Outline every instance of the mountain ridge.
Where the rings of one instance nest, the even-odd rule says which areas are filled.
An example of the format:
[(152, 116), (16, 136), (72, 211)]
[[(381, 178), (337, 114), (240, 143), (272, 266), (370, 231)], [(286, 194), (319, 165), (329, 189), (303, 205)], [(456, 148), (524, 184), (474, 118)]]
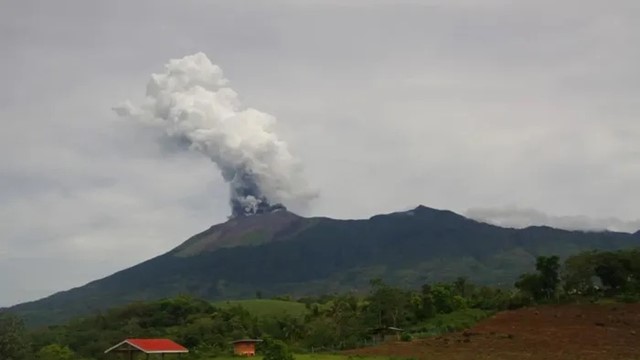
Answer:
[(565, 256), (587, 249), (610, 250), (640, 245), (640, 235), (614, 232), (580, 232), (555, 229), (543, 226), (520, 229), (504, 228), (470, 219), (451, 211), (433, 209), (421, 205), (411, 210), (371, 216), (367, 219), (340, 220), (323, 217), (307, 218), (285, 211), (234, 218), (196, 234), (168, 252), (84, 285), (34, 301), (13, 306), (9, 310), (21, 314), (33, 323), (51, 323), (137, 300), (147, 300), (180, 294), (190, 294), (213, 300), (252, 297), (258, 290), (268, 296), (289, 293), (302, 296), (338, 291), (358, 291), (368, 286), (369, 279), (379, 277), (396, 284), (408, 286), (466, 276), (475, 282), (510, 285), (519, 274), (531, 269), (535, 256), (553, 254)]

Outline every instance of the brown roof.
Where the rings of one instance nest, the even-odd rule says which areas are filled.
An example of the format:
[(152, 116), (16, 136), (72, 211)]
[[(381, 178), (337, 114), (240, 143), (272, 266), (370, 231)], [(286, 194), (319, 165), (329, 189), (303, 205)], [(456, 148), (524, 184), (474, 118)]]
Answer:
[(264, 341), (260, 339), (240, 339), (238, 340), (232, 341), (232, 344), (241, 343), (258, 343)]

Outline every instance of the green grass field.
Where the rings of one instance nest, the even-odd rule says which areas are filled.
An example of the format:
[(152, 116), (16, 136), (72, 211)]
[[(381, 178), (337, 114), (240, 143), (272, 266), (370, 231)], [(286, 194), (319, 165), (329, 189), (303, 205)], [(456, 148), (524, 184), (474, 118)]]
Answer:
[(234, 306), (241, 306), (253, 315), (260, 318), (261, 317), (280, 316), (285, 314), (296, 317), (303, 317), (308, 311), (304, 304), (291, 301), (264, 299), (250, 299), (248, 300), (236, 300), (216, 302), (212, 305), (222, 308), (226, 308)]
[(412, 333), (414, 337), (424, 337), (435, 336), (446, 333), (463, 330), (471, 327), (480, 321), (491, 316), (493, 312), (476, 309), (463, 309), (447, 314), (438, 314), (433, 318), (407, 329)]

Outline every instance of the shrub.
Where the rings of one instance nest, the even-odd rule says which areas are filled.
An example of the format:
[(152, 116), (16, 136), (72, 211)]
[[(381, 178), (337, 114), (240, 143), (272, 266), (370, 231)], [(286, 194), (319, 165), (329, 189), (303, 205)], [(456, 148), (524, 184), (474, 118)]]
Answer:
[(403, 333), (400, 338), (401, 341), (405, 342), (409, 342), (413, 339), (412, 338), (411, 334), (407, 333)]
[(295, 360), (290, 350), (287, 345), (283, 342), (279, 340), (269, 339), (265, 339), (265, 340), (262, 346), (263, 353), (264, 355), (263, 360)]
[(625, 303), (636, 303), (640, 302), (640, 294), (637, 294), (628, 292), (623, 294), (618, 297), (618, 300)]

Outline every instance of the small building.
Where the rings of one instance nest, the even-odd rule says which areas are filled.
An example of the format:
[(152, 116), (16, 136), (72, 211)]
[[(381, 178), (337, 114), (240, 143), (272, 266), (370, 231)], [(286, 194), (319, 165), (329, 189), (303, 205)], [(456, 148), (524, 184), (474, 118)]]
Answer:
[[(140, 353), (146, 354), (145, 359), (164, 359), (166, 354), (177, 354), (178, 359), (182, 353), (188, 353), (187, 349), (181, 345), (169, 339), (127, 339), (106, 350), (104, 353), (115, 353), (124, 354), (126, 359), (134, 359), (135, 354)], [(157, 355), (154, 357), (150, 358), (150, 355)]]
[(232, 342), (234, 349), (234, 354), (240, 356), (256, 356), (256, 344), (263, 341), (259, 339), (241, 339)]
[(383, 342), (391, 340), (400, 340), (400, 335), (405, 330), (395, 327), (379, 327), (371, 330), (371, 332), (374, 336), (374, 340), (379, 342)]

